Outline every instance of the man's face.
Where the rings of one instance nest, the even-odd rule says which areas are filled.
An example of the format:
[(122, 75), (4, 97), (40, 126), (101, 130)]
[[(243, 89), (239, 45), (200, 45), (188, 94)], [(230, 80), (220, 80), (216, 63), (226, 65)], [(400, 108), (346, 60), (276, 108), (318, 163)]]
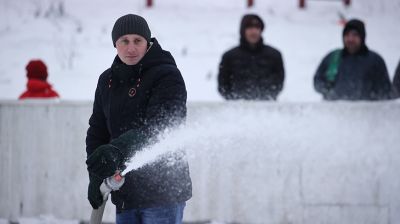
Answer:
[(353, 30), (351, 30), (344, 34), (344, 45), (347, 50), (350, 54), (354, 54), (358, 52), (360, 50), (362, 42), (361, 38), (358, 32)]
[(121, 36), (116, 42), (117, 53), (119, 57), (122, 61), (123, 62), (128, 65), (135, 65), (143, 58), (147, 51), (147, 42), (145, 38), (139, 35), (133, 34), (126, 34), (128, 35)]
[(258, 43), (260, 41), (261, 37), (261, 28), (257, 27), (250, 27), (245, 29), (245, 38), (248, 43), (252, 45), (254, 45)]

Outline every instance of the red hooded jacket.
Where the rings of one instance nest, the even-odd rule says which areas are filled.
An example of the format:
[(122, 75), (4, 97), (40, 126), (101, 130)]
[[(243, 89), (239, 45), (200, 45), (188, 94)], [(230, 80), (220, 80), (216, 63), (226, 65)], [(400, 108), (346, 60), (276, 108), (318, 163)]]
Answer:
[(18, 98), (20, 99), (33, 98), (58, 98), (59, 96), (57, 92), (52, 89), (50, 84), (47, 82), (42, 80), (36, 79), (29, 79), (27, 85), (27, 91), (26, 91)]

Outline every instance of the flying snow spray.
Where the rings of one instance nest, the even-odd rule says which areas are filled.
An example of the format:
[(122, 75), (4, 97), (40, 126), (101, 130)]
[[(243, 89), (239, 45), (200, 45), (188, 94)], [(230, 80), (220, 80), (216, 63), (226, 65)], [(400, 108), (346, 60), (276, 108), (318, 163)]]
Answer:
[(121, 175), (119, 171), (117, 171), (116, 174), (110, 177), (106, 178), (103, 182), (100, 187), (100, 191), (103, 196), (103, 202), (101, 206), (97, 209), (93, 209), (91, 215), (90, 221), (89, 224), (100, 224), (102, 223), (102, 219), (105, 207), (108, 197), (111, 191), (115, 191), (120, 189), (119, 188), (124, 184), (125, 178), (125, 177)]

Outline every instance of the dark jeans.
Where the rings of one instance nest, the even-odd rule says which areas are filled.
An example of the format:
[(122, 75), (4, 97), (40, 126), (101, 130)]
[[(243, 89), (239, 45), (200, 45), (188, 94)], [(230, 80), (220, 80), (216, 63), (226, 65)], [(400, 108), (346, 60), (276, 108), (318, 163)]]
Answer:
[(165, 206), (151, 208), (139, 209), (133, 209), (124, 211), (116, 214), (116, 224), (181, 224), (182, 222), (184, 208), (186, 203), (184, 202), (182, 203), (165, 205)]

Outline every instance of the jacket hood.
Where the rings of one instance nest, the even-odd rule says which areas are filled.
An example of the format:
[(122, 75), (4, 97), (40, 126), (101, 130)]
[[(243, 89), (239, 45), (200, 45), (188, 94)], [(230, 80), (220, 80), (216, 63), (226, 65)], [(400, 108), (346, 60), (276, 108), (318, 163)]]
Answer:
[(150, 68), (158, 65), (165, 64), (176, 65), (175, 61), (173, 57), (170, 52), (163, 50), (159, 43), (158, 42), (155, 38), (152, 38), (151, 45), (148, 51), (142, 59), (138, 64), (141, 64), (144, 71)]
[(366, 32), (364, 23), (360, 20), (356, 19), (353, 19), (349, 21), (345, 24), (345, 26), (343, 30), (343, 35), (344, 37), (346, 33), (353, 30), (354, 31), (355, 31), (359, 34), (362, 41), (364, 44), (366, 37)]
[(244, 49), (249, 51), (256, 52), (261, 50), (263, 45), (263, 41), (262, 36), (260, 39), (258, 43), (257, 43), (253, 46), (249, 44), (245, 37), (245, 31), (247, 28), (256, 27), (260, 28), (262, 33), (264, 29), (265, 25), (262, 19), (258, 15), (254, 14), (247, 14), (242, 17), (242, 18), (240, 26), (240, 47)]
[[(356, 31), (359, 35), (361, 39), (361, 46), (359, 50), (356, 54), (365, 54), (368, 52), (368, 48), (365, 42), (366, 38), (366, 32), (364, 23), (360, 20), (356, 19), (350, 19), (346, 24), (343, 30), (342, 37), (343, 35), (343, 44), (344, 42), (344, 36), (350, 31)], [(346, 48), (345, 46), (344, 48), (344, 55), (348, 55), (349, 53)]]
[(243, 39), (245, 33), (245, 29), (252, 27), (259, 27), (263, 32), (265, 26), (263, 20), (258, 15), (254, 14), (246, 14), (248, 15), (244, 15), (241, 21), (240, 28), (240, 35)]

